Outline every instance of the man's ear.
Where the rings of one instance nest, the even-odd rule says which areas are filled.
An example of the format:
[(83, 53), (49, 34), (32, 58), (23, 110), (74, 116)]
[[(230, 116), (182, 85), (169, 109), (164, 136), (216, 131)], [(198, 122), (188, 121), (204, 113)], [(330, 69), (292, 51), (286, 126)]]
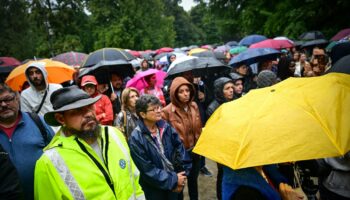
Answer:
[(62, 113), (55, 113), (54, 116), (55, 118), (60, 124), (65, 125), (65, 120)]

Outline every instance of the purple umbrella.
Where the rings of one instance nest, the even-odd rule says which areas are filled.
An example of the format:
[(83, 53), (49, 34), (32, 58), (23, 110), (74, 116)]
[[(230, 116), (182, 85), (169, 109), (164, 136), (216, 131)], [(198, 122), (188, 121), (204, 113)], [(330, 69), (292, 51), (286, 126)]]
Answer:
[(350, 35), (350, 28), (346, 28), (348, 29), (344, 29), (340, 31), (335, 35), (331, 38), (331, 41), (336, 41), (340, 40), (345, 37)]
[(68, 52), (60, 54), (52, 58), (52, 60), (59, 61), (71, 66), (80, 66), (86, 58), (88, 54), (76, 52), (70, 51), (72, 52)]

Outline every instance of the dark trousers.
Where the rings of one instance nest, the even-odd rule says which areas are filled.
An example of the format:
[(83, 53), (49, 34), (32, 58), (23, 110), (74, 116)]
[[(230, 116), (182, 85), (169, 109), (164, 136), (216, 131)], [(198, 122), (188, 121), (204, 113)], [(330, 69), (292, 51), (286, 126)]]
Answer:
[[(198, 177), (200, 169), (200, 156), (199, 155), (194, 153), (191, 151), (187, 152), (190, 154), (192, 161), (192, 167), (188, 177), (187, 178), (188, 193), (189, 195), (190, 200), (198, 200)], [(181, 200), (183, 199), (183, 193), (180, 193), (178, 199)]]
[(222, 188), (223, 172), (223, 166), (221, 164), (217, 163), (217, 175), (216, 190), (216, 195), (218, 200), (221, 200), (222, 198)]
[(205, 161), (205, 157), (204, 156), (200, 156), (200, 168), (201, 170), (204, 166), (205, 168), (206, 162)]

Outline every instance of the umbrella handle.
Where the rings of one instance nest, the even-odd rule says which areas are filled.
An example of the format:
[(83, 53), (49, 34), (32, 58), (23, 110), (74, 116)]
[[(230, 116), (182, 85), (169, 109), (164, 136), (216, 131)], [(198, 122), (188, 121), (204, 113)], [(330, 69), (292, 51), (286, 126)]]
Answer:
[(110, 88), (111, 86), (112, 93), (114, 93), (114, 89), (112, 84), (110, 80), (109, 84), (110, 82)]

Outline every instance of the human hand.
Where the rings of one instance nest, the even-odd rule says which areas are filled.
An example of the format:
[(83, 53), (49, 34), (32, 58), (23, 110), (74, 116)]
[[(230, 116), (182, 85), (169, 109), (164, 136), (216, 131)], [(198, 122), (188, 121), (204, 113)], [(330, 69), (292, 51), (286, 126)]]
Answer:
[(295, 191), (292, 187), (287, 184), (284, 183), (280, 183), (279, 188), (279, 190), (282, 200), (300, 200), (304, 199), (303, 195), (302, 195)]
[(110, 98), (111, 101), (114, 101), (117, 97), (115, 93), (111, 93)]
[(179, 193), (182, 191), (186, 183), (187, 178), (184, 171), (177, 173), (178, 180), (177, 185), (177, 187), (172, 191)]
[(201, 101), (203, 101), (205, 97), (205, 94), (203, 92), (199, 91), (198, 92), (198, 99)]

